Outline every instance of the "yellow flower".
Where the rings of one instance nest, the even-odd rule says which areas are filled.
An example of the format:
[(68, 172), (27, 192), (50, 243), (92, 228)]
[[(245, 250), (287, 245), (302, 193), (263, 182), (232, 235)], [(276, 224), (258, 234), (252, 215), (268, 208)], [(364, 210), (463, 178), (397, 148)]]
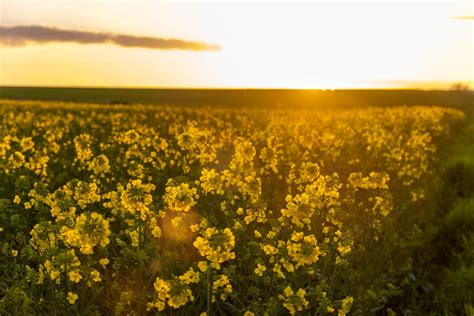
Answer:
[(205, 193), (213, 193), (220, 194), (220, 195), (224, 194), (223, 185), (219, 173), (218, 173), (213, 169), (205, 169), (205, 167), (202, 171), (202, 174), (199, 180), (199, 183), (201, 187)]
[(289, 286), (285, 288), (284, 291), (285, 296), (289, 297), (294, 294), (294, 293), (290, 286)]
[(288, 311), (293, 316), (297, 311), (300, 312), (309, 307), (309, 301), (305, 299), (306, 294), (305, 290), (300, 288), (295, 294), (291, 287), (289, 286), (284, 289), (283, 294), (285, 295), (279, 295), (279, 299), (283, 301), (283, 305)]
[(294, 272), (295, 268), (294, 270), (294, 265), (292, 263), (288, 262), (285, 260), (281, 260), (283, 267), (289, 272)]
[(339, 253), (340, 253), (342, 257), (343, 256), (351, 251), (351, 246), (349, 245), (344, 245), (338, 244), (338, 245), (337, 249)]
[(80, 252), (84, 254), (93, 254), (93, 247), (99, 244), (102, 248), (108, 245), (110, 241), (108, 237), (111, 233), (109, 226), (109, 222), (101, 215), (93, 211), (89, 216), (83, 213), (76, 218), (76, 222), (74, 228), (70, 228), (66, 227), (62, 230), (61, 234), (64, 238), (66, 244), (80, 247)]
[(182, 275), (177, 278), (182, 281), (185, 285), (186, 284), (198, 283), (200, 279), (200, 273), (193, 270), (192, 266), (189, 270)]
[(11, 249), (11, 254), (14, 258), (15, 257), (18, 255), (18, 251), (13, 249), (12, 251)]
[(169, 282), (159, 278), (157, 278), (154, 283), (154, 288), (158, 295), (158, 297), (160, 300), (164, 300), (166, 299), (168, 295), (168, 291), (171, 289), (171, 285)]
[(139, 212), (143, 220), (146, 219), (147, 214), (149, 211), (148, 205), (152, 203), (153, 199), (152, 195), (150, 193), (155, 189), (155, 185), (151, 184), (144, 184), (141, 179), (135, 179), (128, 183), (125, 191), (121, 192), (120, 200), (125, 210), (133, 214)]
[(164, 201), (170, 210), (178, 212), (186, 212), (190, 211), (192, 207), (196, 204), (195, 198), (197, 197), (197, 192), (196, 188), (191, 188), (188, 183), (183, 183), (176, 186), (171, 185), (167, 185), (165, 191)]
[(184, 305), (189, 301), (193, 301), (194, 299), (192, 292), (187, 285), (180, 280), (176, 279), (168, 281), (158, 278), (157, 277), (154, 283), (154, 288), (156, 292), (157, 297), (155, 301), (155, 307), (160, 311), (164, 310), (165, 306), (165, 302), (171, 307), (176, 309)]
[(82, 278), (82, 276), (76, 271), (70, 271), (68, 275), (69, 275), (69, 279), (73, 282), (78, 283)]
[(281, 265), (277, 263), (277, 264), (274, 265), (273, 272), (275, 272), (279, 278), (286, 279), (286, 277), (282, 270), (281, 269)]
[(20, 146), (21, 146), (23, 151), (25, 152), (30, 150), (34, 148), (35, 143), (33, 141), (31, 137), (23, 137), (20, 142)]
[(262, 249), (266, 255), (274, 255), (278, 253), (278, 249), (273, 246), (269, 244), (268, 244), (264, 246), (262, 246)]
[(258, 264), (257, 263), (257, 268), (254, 269), (255, 274), (259, 275), (261, 278), (263, 275), (263, 271), (264, 273), (267, 269), (264, 265)]
[(100, 282), (102, 280), (100, 276), (100, 272), (96, 270), (93, 270), (90, 274), (93, 280), (93, 281), (98, 282)]
[(270, 231), (267, 235), (266, 237), (270, 239), (273, 239), (276, 235), (277, 233), (273, 231)]
[(109, 160), (106, 155), (101, 154), (93, 159), (89, 164), (88, 169), (92, 171), (97, 175), (102, 174), (108, 173), (110, 171), (110, 167)]
[(77, 202), (80, 208), (83, 209), (88, 205), (100, 201), (101, 197), (98, 191), (97, 183), (88, 183), (80, 181), (76, 185), (74, 189), (74, 198)]
[(224, 262), (235, 258), (235, 253), (232, 251), (235, 245), (235, 238), (231, 230), (228, 227), (221, 231), (215, 228), (208, 228), (201, 234), (205, 235), (203, 237), (199, 236), (193, 243), (193, 245), (199, 252), (205, 258), (210, 261), (212, 267), (218, 270), (220, 269), (220, 264)]
[(22, 167), (25, 162), (25, 157), (21, 152), (17, 151), (15, 153), (10, 156), (9, 161), (13, 169), (17, 169), (21, 167)]
[(138, 247), (139, 245), (139, 233), (135, 230), (131, 231), (128, 231), (128, 233), (130, 237), (132, 244), (133, 247)]
[(15, 204), (19, 204), (21, 201), (20, 197), (17, 195), (16, 194), (13, 201)]
[(75, 146), (77, 158), (80, 162), (84, 162), (90, 159), (91, 158), (93, 154), (91, 148), (90, 150), (92, 140), (91, 136), (88, 134), (79, 134), (81, 135), (76, 136), (73, 141)]
[(255, 314), (254, 313), (250, 311), (246, 311), (243, 316), (254, 316)]
[(182, 217), (178, 216), (175, 216), (171, 221), (171, 223), (172, 227), (177, 228), (182, 220)]
[(213, 291), (213, 295), (212, 300), (214, 303), (215, 299), (214, 293), (219, 292), (217, 291), (221, 292), (220, 299), (224, 301), (225, 300), (226, 300), (228, 295), (231, 293), (233, 289), (229, 279), (226, 275), (222, 274), (213, 283), (212, 287)]
[(192, 224), (191, 226), (190, 224), (190, 229), (192, 232), (196, 232), (199, 231), (199, 225), (197, 224)]
[(57, 279), (60, 275), (60, 272), (57, 270), (51, 270), (50, 272), (50, 276), (52, 280), (53, 280)]
[(234, 225), (234, 229), (237, 230), (241, 230), (243, 228), (242, 224), (238, 221), (236, 221)]
[(303, 233), (293, 233), (290, 241), (287, 242), (287, 248), (289, 257), (293, 259), (296, 264), (296, 269), (300, 266), (313, 264), (319, 260), (320, 251), (315, 236), (311, 234), (303, 237)]
[(99, 263), (105, 268), (109, 263), (109, 259), (107, 258), (103, 258), (99, 260)]
[(67, 299), (69, 303), (70, 305), (71, 303), (71, 305), (75, 303), (78, 298), (78, 295), (72, 292), (68, 292)]
[(350, 310), (353, 303), (353, 298), (349, 296), (341, 300), (341, 307), (338, 311), (338, 316), (343, 316), (347, 314)]
[(208, 267), (208, 266), (207, 262), (203, 261), (199, 261), (201, 262), (198, 262), (198, 268), (202, 271), (200, 272), (204, 272), (207, 271)]

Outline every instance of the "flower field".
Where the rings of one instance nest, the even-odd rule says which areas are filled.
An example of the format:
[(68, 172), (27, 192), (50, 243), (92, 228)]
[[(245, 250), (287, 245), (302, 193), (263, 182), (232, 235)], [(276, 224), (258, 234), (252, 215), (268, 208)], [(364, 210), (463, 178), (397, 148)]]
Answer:
[(437, 154), (447, 142), (454, 126), (464, 119), (464, 113), (454, 109), (422, 106), (323, 111), (292, 111), (288, 110), (179, 108), (138, 105), (108, 105), (7, 101), (0, 101), (2, 126), (0, 144), (0, 232), (1, 242), (0, 313), (19, 314), (150, 315), (285, 315), (289, 314), (322, 315), (371, 314), (382, 309), (394, 314), (390, 304), (403, 297), (400, 293), (411, 287), (413, 264), (404, 253), (407, 244), (415, 241), (422, 228), (418, 225), (429, 213), (430, 194), (437, 177)]

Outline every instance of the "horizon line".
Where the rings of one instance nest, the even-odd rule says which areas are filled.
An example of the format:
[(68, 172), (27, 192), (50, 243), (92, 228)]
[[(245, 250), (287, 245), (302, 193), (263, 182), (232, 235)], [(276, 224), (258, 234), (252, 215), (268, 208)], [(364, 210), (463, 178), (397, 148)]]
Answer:
[(100, 86), (96, 85), (92, 86), (68, 85), (20, 85), (0, 84), (0, 88), (35, 88), (42, 89), (40, 88), (49, 89), (106, 89), (115, 90), (113, 89), (122, 90), (274, 90), (289, 91), (293, 90), (298, 91), (326, 91), (349, 90), (401, 90), (424, 91), (455, 91), (457, 90), (452, 90), (448, 87), (445, 88), (429, 87), (424, 88), (420, 87), (399, 87), (395, 86), (391, 87), (383, 87), (377, 86), (369, 87), (347, 87), (327, 88), (319, 87), (310, 88), (304, 87), (300, 88), (296, 87), (242, 87), (236, 86), (222, 87), (217, 87), (205, 86), (201, 87), (191, 86)]

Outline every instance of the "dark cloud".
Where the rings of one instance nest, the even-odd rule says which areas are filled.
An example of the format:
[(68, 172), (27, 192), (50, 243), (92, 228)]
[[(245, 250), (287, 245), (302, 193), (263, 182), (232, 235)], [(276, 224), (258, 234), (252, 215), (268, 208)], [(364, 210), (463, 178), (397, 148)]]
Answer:
[(201, 51), (211, 51), (220, 50), (220, 46), (215, 44), (210, 44), (199, 42), (188, 41), (177, 39), (162, 38), (146, 36), (139, 36), (124, 34), (120, 34), (74, 30), (63, 29), (54, 27), (31, 25), (33, 26), (0, 26), (0, 44), (7, 46), (23, 46), (32, 43), (69, 42), (84, 44), (113, 44), (125, 47), (137, 47), (151, 49), (171, 49)]

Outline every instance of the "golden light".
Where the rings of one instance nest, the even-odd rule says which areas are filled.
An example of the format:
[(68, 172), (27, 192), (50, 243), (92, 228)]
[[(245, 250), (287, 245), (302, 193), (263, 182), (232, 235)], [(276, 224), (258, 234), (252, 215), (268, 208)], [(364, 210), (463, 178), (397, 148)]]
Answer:
[(118, 1), (92, 2), (47, 0), (43, 1), (3, 0), (3, 23), (10, 25), (48, 24), (77, 29), (185, 39), (219, 44), (224, 48), (218, 52), (163, 51), (137, 48), (126, 48), (107, 45), (84, 45), (65, 43), (2, 48), (0, 53), (2, 66), (0, 84), (19, 85), (192, 87), (293, 88), (342, 88), (395, 87), (461, 81), (473, 83), (473, 33), (472, 20), (453, 19), (454, 16), (470, 16), (474, 11), (472, 3), (458, 1), (439, 3), (381, 2), (360, 2), (338, 3), (326, 2), (304, 3), (193, 3), (142, 1)]

